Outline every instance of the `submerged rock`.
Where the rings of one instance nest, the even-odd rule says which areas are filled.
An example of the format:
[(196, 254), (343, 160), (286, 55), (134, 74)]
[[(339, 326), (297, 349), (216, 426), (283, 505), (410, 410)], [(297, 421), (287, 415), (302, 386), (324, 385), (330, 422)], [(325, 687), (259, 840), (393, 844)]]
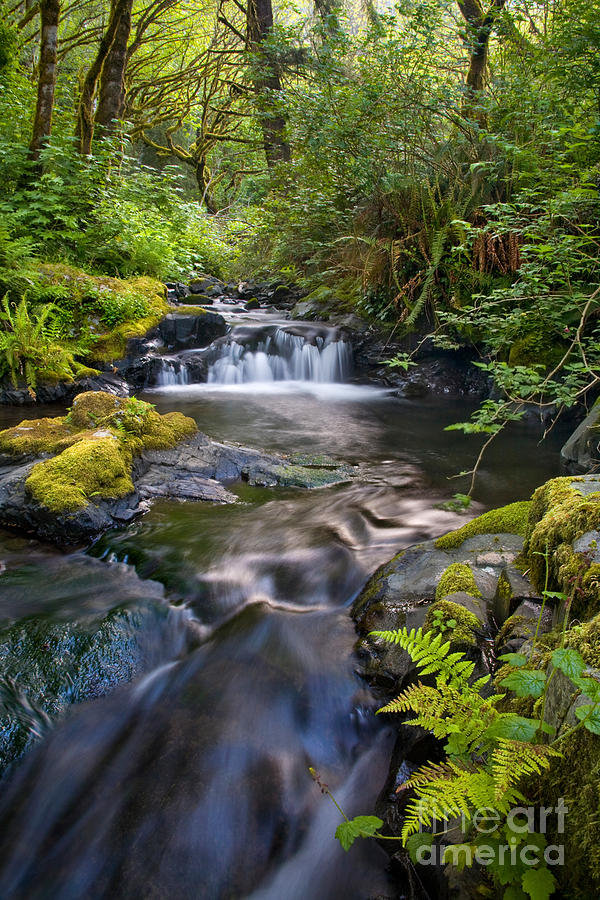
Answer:
[(20, 559), (11, 558), (9, 547), (6, 570), (1, 577), (3, 601), (0, 619), (0, 771), (17, 759), (63, 715), (72, 704), (103, 696), (181, 650), (187, 641), (196, 639), (188, 628), (184, 610), (176, 610), (165, 601), (163, 585), (140, 579), (132, 568), (123, 564), (110, 564), (78, 554), (66, 557), (42, 555), (32, 547), (30, 557), (23, 552)]

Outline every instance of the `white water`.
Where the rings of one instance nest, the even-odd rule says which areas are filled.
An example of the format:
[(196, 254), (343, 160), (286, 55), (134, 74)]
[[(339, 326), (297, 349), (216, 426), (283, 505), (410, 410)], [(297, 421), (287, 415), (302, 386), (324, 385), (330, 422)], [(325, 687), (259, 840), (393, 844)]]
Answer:
[(314, 342), (308, 341), (301, 335), (293, 334), (278, 328), (271, 334), (267, 335), (253, 349), (234, 340), (222, 345), (222, 355), (209, 366), (208, 384), (232, 385), (248, 383), (267, 383), (277, 381), (297, 381), (323, 383), (343, 382), (352, 372), (352, 349), (349, 343), (321, 336), (314, 337)]
[(166, 358), (162, 358), (161, 361), (162, 368), (157, 378), (157, 387), (188, 385), (189, 381), (189, 374), (185, 365), (178, 360)]

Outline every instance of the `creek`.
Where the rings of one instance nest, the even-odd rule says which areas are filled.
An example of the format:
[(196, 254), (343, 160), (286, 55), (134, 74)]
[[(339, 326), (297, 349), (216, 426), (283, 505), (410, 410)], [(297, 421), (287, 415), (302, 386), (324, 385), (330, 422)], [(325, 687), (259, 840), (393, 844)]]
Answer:
[[(210, 437), (281, 452), (329, 456), (356, 466), (356, 476), (346, 484), (315, 490), (232, 487), (241, 501), (234, 507), (160, 502), (127, 530), (107, 534), (87, 553), (62, 554), (29, 539), (0, 534), (3, 561), (0, 658), (10, 662), (28, 639), (39, 697), (26, 717), (27, 691), (18, 689), (23, 668), (16, 667), (13, 700), (31, 730), (45, 733), (6, 777), (0, 809), (4, 839), (0, 853), (0, 897), (62, 900), (148, 897), (273, 900), (353, 900), (396, 896), (385, 872), (386, 855), (372, 842), (359, 842), (345, 855), (333, 837), (339, 814), (310, 778), (308, 766), (314, 766), (349, 815), (371, 812), (387, 770), (394, 735), (373, 714), (378, 705), (361, 680), (353, 653), (355, 636), (348, 608), (370, 574), (400, 548), (457, 527), (465, 518), (439, 508), (462, 484), (447, 479), (471, 465), (479, 441), (443, 432), (444, 425), (470, 415), (472, 401), (444, 399), (400, 400), (389, 391), (353, 380), (348, 351), (326, 327), (304, 328), (260, 313), (230, 317), (235, 332), (212, 348), (208, 384), (189, 384), (177, 361), (168, 365), (162, 386), (143, 395), (162, 412), (176, 409), (192, 416)], [(536, 429), (524, 425), (497, 440), (481, 470), (475, 511), (527, 497), (538, 484), (558, 473), (559, 431), (540, 447)], [(54, 725), (43, 717), (44, 654), (52, 654), (71, 691)], [(0, 427), (40, 412), (0, 411)], [(98, 652), (98, 629), (106, 641)]]

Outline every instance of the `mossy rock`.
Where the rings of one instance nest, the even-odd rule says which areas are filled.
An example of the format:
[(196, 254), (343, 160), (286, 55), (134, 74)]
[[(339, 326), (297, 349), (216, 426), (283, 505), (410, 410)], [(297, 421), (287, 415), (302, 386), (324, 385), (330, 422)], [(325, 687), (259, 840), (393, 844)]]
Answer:
[(74, 399), (72, 408), (67, 417), (67, 423), (78, 428), (86, 428), (95, 427), (108, 418), (125, 408), (127, 400), (102, 391), (82, 393)]
[(583, 619), (600, 610), (600, 564), (591, 561), (591, 557), (574, 549), (575, 542), (585, 535), (600, 530), (600, 480), (587, 476), (554, 478), (536, 490), (533, 496), (524, 551), (528, 558), (530, 569), (530, 579), (538, 591), (544, 590), (547, 579), (550, 589), (562, 591), (572, 599), (571, 615)]
[(35, 420), (24, 420), (18, 425), (0, 432), (0, 451), (15, 455), (25, 455), (56, 454), (89, 435), (89, 433), (80, 431), (68, 423), (64, 417), (58, 418), (43, 418)]
[(69, 447), (57, 456), (35, 465), (25, 483), (26, 489), (33, 498), (49, 509), (57, 513), (74, 511), (83, 507), (92, 499), (114, 499), (123, 497), (134, 491), (131, 475), (131, 459), (124, 451), (117, 438), (111, 437), (83, 440)]
[(450, 532), (437, 539), (435, 544), (438, 549), (447, 550), (456, 549), (468, 538), (481, 534), (513, 534), (525, 536), (527, 528), (528, 518), (531, 505), (530, 501), (520, 501), (495, 509), (491, 510), (473, 519), (460, 528)]
[(566, 641), (567, 646), (576, 649), (581, 655), (587, 664), (597, 669), (600, 669), (600, 614), (598, 614), (588, 622), (574, 626), (567, 632)]
[(462, 563), (453, 563), (444, 571), (438, 583), (435, 596), (436, 600), (441, 600), (448, 595), (459, 592), (463, 592), (473, 597), (481, 598), (482, 594), (477, 587), (473, 573), (469, 565)]
[(124, 279), (91, 275), (70, 265), (45, 263), (39, 266), (30, 292), (34, 301), (52, 302), (69, 313), (77, 330), (88, 331), (96, 340), (88, 355), (86, 360), (104, 362), (123, 357), (126, 351), (127, 341), (131, 338), (142, 337), (160, 322), (169, 311), (165, 286), (155, 279), (145, 276)]
[(150, 411), (144, 421), (140, 436), (144, 450), (164, 450), (172, 448), (185, 439), (194, 435), (198, 429), (195, 421), (179, 412), (172, 412), (161, 415), (154, 411)]
[(146, 450), (169, 450), (198, 431), (194, 420), (177, 412), (161, 415), (149, 404), (134, 398), (123, 399), (104, 392), (88, 392), (77, 396), (67, 418), (32, 420), (0, 433), (0, 448), (13, 453), (40, 452), (57, 454), (50, 459), (35, 465), (25, 483), (26, 489), (35, 500), (55, 512), (71, 512), (82, 508), (95, 499), (118, 499), (134, 491), (131, 475), (133, 458)]
[(425, 623), (425, 631), (435, 630), (442, 633), (445, 639), (450, 640), (453, 646), (477, 646), (477, 633), (481, 630), (482, 623), (479, 617), (473, 612), (467, 609), (463, 605), (448, 599), (441, 599), (431, 605), (427, 612)]
[(542, 366), (545, 370), (554, 367), (563, 357), (567, 345), (549, 341), (545, 331), (541, 330), (534, 333), (523, 336), (514, 341), (510, 349), (508, 360), (509, 366)]

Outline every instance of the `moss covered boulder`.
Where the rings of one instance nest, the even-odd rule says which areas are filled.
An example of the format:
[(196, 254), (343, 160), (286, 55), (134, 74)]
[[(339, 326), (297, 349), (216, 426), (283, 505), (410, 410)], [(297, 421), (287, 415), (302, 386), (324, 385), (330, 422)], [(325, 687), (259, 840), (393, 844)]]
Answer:
[(56, 419), (28, 420), (0, 434), (0, 449), (7, 464), (0, 469), (0, 524), (14, 527), (63, 544), (88, 542), (109, 528), (126, 524), (146, 509), (149, 502), (159, 499), (206, 501), (216, 503), (236, 503), (239, 498), (224, 485), (242, 479), (253, 485), (300, 487), (323, 487), (349, 480), (356, 472), (350, 467), (332, 463), (323, 466), (297, 465), (292, 460), (248, 448), (219, 443), (198, 432), (196, 421), (177, 412), (160, 415), (151, 404), (133, 398), (122, 398), (102, 392), (91, 392), (78, 395), (68, 416)]

